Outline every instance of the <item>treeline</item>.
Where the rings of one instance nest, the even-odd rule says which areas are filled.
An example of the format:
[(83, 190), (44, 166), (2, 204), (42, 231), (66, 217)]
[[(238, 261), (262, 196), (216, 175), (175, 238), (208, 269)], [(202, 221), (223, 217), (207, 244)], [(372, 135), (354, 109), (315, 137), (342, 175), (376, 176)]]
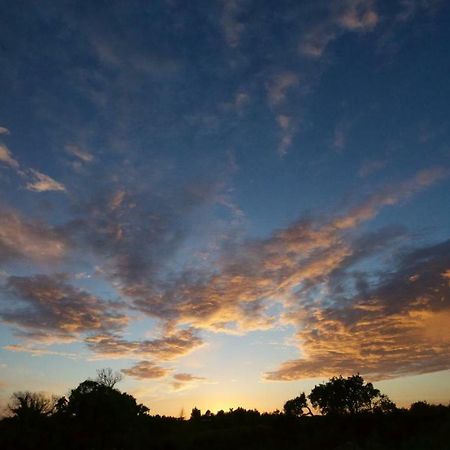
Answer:
[(348, 377), (333, 377), (328, 382), (315, 386), (309, 395), (303, 393), (285, 402), (283, 410), (266, 413), (239, 408), (213, 413), (209, 410), (203, 413), (197, 408), (193, 409), (189, 419), (151, 415), (149, 409), (129, 394), (121, 392), (115, 387), (121, 377), (109, 369), (102, 369), (95, 380), (86, 380), (64, 397), (58, 398), (30, 392), (15, 392), (8, 407), (10, 416), (0, 421), (0, 448), (5, 450), (38, 449), (116, 450), (153, 449), (165, 450), (188, 449), (234, 449), (286, 449), (325, 450), (428, 449), (450, 450), (450, 406), (432, 405), (425, 402), (415, 402), (409, 409), (399, 408), (386, 396), (359, 375)]

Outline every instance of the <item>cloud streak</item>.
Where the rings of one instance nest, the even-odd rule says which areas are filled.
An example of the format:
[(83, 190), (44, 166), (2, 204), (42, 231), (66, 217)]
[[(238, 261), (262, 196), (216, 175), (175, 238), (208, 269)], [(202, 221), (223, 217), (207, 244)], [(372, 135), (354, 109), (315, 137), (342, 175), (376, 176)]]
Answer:
[(14, 169), (19, 169), (19, 165), (18, 161), (14, 158), (11, 152), (5, 145), (1, 144), (0, 145), (0, 162)]
[(66, 190), (65, 186), (61, 183), (46, 175), (34, 169), (30, 169), (29, 172), (31, 176), (31, 180), (26, 185), (26, 189), (37, 192), (56, 191), (61, 191), (65, 192)]

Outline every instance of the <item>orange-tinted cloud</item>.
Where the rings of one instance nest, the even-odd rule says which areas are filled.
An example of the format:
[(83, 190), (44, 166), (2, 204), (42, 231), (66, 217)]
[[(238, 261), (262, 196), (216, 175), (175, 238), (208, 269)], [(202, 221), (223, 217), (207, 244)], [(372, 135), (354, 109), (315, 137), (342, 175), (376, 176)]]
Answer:
[(66, 191), (65, 186), (61, 183), (46, 175), (34, 169), (30, 169), (29, 172), (31, 176), (31, 180), (26, 185), (26, 189), (37, 192), (56, 191)]
[(187, 373), (178, 373), (173, 375), (173, 380), (171, 385), (174, 390), (180, 390), (194, 387), (196, 385), (200, 382), (207, 380), (203, 377), (195, 376), (191, 374)]
[(0, 204), (0, 264), (18, 259), (23, 260), (25, 259), (37, 262), (55, 262), (61, 258), (67, 251), (67, 241), (53, 228), (41, 222), (27, 220), (18, 213)]
[(297, 312), (300, 330), (297, 334), (299, 348), (304, 356), (296, 360), (287, 361), (276, 370), (265, 374), (268, 380), (292, 380), (320, 376), (331, 376), (339, 373), (346, 374), (358, 372), (369, 376), (373, 379), (382, 379), (409, 374), (426, 373), (450, 368), (450, 332), (448, 326), (450, 315), (450, 287), (442, 275), (450, 265), (450, 240), (441, 244), (411, 252), (402, 257), (396, 271), (384, 274), (373, 287), (367, 287), (354, 296), (331, 304), (329, 298), (326, 304), (318, 302), (307, 310)]
[(170, 373), (170, 369), (159, 366), (154, 363), (150, 361), (141, 361), (130, 368), (121, 370), (126, 375), (139, 379), (155, 379), (162, 378), (166, 376)]
[(141, 357), (160, 360), (170, 360), (187, 354), (204, 344), (203, 340), (198, 336), (196, 330), (191, 328), (179, 330), (166, 330), (165, 334), (161, 337), (153, 340), (129, 341), (112, 334), (102, 334), (93, 336), (86, 338), (86, 342), (91, 350), (101, 357), (112, 358), (132, 358)]
[(73, 340), (79, 338), (80, 334), (116, 330), (121, 330), (128, 322), (128, 317), (121, 312), (122, 304), (108, 302), (71, 285), (67, 281), (68, 277), (64, 274), (56, 274), (52, 276), (38, 275), (28, 277), (10, 276), (6, 281), (5, 292), (8, 299), (15, 298), (14, 307), (9, 304), (3, 306), (0, 314), (1, 320), (16, 327), (19, 334), (35, 341), (51, 342)]
[[(160, 290), (154, 289), (146, 290), (130, 285), (126, 293), (132, 297), (137, 308), (150, 315), (179, 324), (189, 324), (197, 328), (236, 333), (257, 329), (266, 329), (274, 326), (277, 318), (268, 313), (268, 308), (275, 302), (281, 302), (288, 306), (291, 298), (291, 291), (302, 284), (318, 284), (353, 258), (361, 254), (361, 250), (353, 245), (354, 238), (350, 233), (364, 222), (373, 218), (383, 207), (397, 203), (445, 176), (443, 170), (429, 170), (421, 172), (411, 179), (399, 185), (374, 194), (364, 201), (350, 208), (347, 212), (322, 220), (305, 219), (277, 232), (268, 239), (249, 241), (229, 250), (217, 263), (212, 272), (185, 272), (170, 283), (165, 283)], [(374, 247), (373, 252), (379, 251)]]

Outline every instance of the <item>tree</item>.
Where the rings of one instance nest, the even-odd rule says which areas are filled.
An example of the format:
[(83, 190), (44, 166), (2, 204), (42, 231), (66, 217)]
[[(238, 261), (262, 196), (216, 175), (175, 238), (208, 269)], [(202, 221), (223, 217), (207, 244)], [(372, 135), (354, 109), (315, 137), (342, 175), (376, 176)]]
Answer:
[[(313, 415), (313, 414), (307, 403), (307, 399), (305, 394), (303, 391), (298, 397), (289, 400), (285, 403), (283, 408), (286, 415), (301, 417), (305, 415)], [(304, 411), (306, 408), (307, 412)]]
[(122, 374), (118, 372), (112, 372), (114, 371), (110, 368), (103, 368), (97, 370), (97, 377), (96, 382), (102, 385), (107, 387), (114, 388), (115, 385), (123, 379), (123, 378)]
[(388, 396), (384, 394), (380, 394), (379, 398), (374, 401), (373, 410), (373, 411), (378, 413), (387, 414), (392, 413), (398, 410), (398, 409), (394, 402), (391, 401)]
[(32, 421), (49, 415), (54, 411), (56, 399), (52, 397), (49, 397), (42, 393), (36, 393), (28, 391), (16, 392), (12, 395), (11, 403), (7, 407), (14, 416), (23, 421)]
[(322, 414), (331, 415), (354, 414), (365, 412), (373, 412), (376, 406), (388, 408), (388, 401), (393, 405), (390, 401), (387, 396), (382, 395), (378, 389), (374, 388), (371, 383), (365, 383), (361, 376), (358, 374), (345, 378), (341, 376), (331, 378), (328, 382), (315, 386), (309, 396), (311, 403), (314, 407), (319, 409)]
[(190, 420), (192, 421), (196, 420), (200, 420), (201, 418), (201, 410), (195, 407), (194, 407), (191, 412)]
[(147, 414), (149, 410), (146, 406), (137, 403), (134, 397), (126, 393), (122, 393), (118, 390), (108, 385), (92, 380), (86, 380), (80, 384), (77, 388), (71, 391), (65, 410), (70, 415), (84, 422), (92, 424), (103, 425), (111, 427), (123, 426), (135, 420), (136, 418)]

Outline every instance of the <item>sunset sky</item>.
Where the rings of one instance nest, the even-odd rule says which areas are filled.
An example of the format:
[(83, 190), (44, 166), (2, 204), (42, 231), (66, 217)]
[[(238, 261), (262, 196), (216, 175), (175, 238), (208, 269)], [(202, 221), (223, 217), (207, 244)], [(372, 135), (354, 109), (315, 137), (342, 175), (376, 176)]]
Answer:
[(443, 0), (218, 0), (204, 1), (162, 0), (92, 1), (16, 0), (2, 3), (0, 29), (0, 408), (14, 391), (27, 389), (63, 395), (104, 366), (123, 372), (119, 387), (149, 406), (152, 413), (179, 415), (195, 406), (213, 411), (240, 406), (268, 411), (278, 408), (288, 399), (334, 375), (360, 373), (402, 406), (417, 400), (450, 402), (450, 2)]

